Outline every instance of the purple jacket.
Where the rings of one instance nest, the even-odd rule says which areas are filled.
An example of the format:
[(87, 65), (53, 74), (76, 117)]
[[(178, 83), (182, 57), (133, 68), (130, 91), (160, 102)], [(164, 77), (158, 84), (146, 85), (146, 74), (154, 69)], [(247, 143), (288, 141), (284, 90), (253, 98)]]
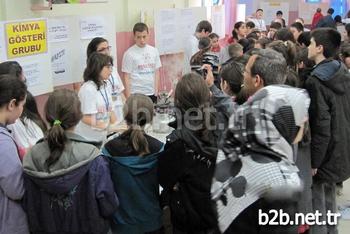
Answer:
[(0, 234), (25, 234), (29, 233), (28, 228), (26, 215), (21, 206), (20, 200), (22, 199), (24, 193), (23, 178), (23, 171), (18, 152), (17, 147), (12, 137), (6, 128), (0, 125)]
[(50, 174), (47, 170), (45, 162), (50, 154), (50, 150), (46, 141), (42, 141), (36, 144), (28, 153), (24, 158), (23, 162), (24, 170), (24, 181), (26, 190), (23, 201), (23, 205), (28, 215), (29, 228), (32, 233), (51, 233), (70, 234), (74, 233), (78, 234), (104, 234), (108, 232), (110, 226), (109, 219), (116, 210), (118, 205), (118, 201), (112, 183), (108, 162), (101, 156), (99, 156), (99, 150), (78, 135), (66, 132), (66, 135), (69, 140), (65, 145), (65, 149), (57, 162), (50, 167)]

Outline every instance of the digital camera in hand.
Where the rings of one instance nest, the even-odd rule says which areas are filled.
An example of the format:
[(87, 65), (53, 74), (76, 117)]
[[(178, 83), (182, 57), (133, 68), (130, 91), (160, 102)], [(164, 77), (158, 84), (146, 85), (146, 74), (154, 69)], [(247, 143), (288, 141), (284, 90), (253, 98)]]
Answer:
[(203, 64), (207, 64), (211, 66), (212, 68), (213, 75), (216, 76), (219, 74), (218, 67), (219, 69), (219, 61), (217, 56), (212, 54), (205, 54), (202, 61)]

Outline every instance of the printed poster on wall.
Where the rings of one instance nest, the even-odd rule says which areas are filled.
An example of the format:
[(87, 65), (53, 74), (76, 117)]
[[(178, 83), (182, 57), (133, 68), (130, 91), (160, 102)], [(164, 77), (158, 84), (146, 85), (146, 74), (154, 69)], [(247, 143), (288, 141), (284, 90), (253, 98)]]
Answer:
[(7, 55), (8, 59), (40, 54), (47, 52), (47, 21), (44, 19), (41, 20), (14, 22), (5, 23), (5, 35), (7, 47)]
[(66, 48), (55, 48), (51, 50), (51, 56), (52, 72), (52, 76), (55, 82), (61, 82), (67, 77), (68, 73), (68, 66), (69, 64), (67, 50)]
[(158, 37), (156, 37), (156, 43), (160, 54), (165, 54), (177, 52), (181, 50), (179, 45), (178, 43), (179, 41), (177, 37), (177, 24), (176, 24), (178, 17), (177, 10), (171, 9), (167, 9), (159, 12), (160, 13), (156, 15), (156, 29)]
[(105, 20), (103, 17), (93, 16), (95, 17), (81, 17), (80, 20), (80, 27), (81, 39), (91, 39), (95, 37), (106, 37)]
[(184, 51), (184, 46), (187, 42), (190, 36), (194, 34), (196, 27), (197, 23), (203, 20), (207, 19), (206, 7), (199, 7), (201, 8), (171, 9), (164, 9), (155, 11), (155, 20), (154, 24), (155, 32), (155, 40), (156, 46), (159, 51), (160, 55), (169, 54), (180, 53)]
[(23, 71), (24, 74), (26, 78), (26, 82), (29, 88), (36, 85), (39, 84), (40, 80), (40, 70), (41, 70), (39, 61), (33, 61), (29, 62), (22, 62), (21, 64)]
[(49, 42), (56, 43), (54, 42), (59, 42), (68, 41), (69, 39), (70, 32), (69, 29), (69, 24), (67, 21), (67, 19), (62, 19), (57, 18), (53, 19), (49, 19), (48, 24), (48, 30)]
[(180, 10), (180, 17), (178, 20), (179, 23), (180, 21), (181, 29), (184, 35), (184, 39), (187, 40), (189, 36), (193, 34), (195, 32), (196, 26), (198, 22), (196, 22), (197, 20), (195, 17), (194, 9), (192, 8), (186, 8)]

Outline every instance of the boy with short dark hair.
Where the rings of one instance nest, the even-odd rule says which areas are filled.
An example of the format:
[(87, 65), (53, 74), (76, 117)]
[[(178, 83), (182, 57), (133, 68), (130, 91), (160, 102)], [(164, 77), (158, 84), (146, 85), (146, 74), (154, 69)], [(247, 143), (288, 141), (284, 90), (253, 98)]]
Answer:
[(294, 22), (294, 23), (290, 25), (289, 29), (292, 33), (295, 40), (296, 41), (298, 41), (299, 36), (303, 33), (304, 29), (304, 26), (299, 22)]
[(251, 33), (255, 28), (255, 26), (254, 22), (249, 21), (247, 22), (246, 23), (247, 35)]
[(237, 43), (229, 45), (228, 50), (228, 51), (230, 58), (237, 58), (241, 56), (243, 56), (243, 46), (241, 44)]
[(251, 21), (255, 24), (255, 28), (259, 29), (260, 32), (266, 32), (266, 24), (263, 18), (263, 9), (260, 9), (260, 8), (256, 10), (255, 14), (255, 18), (250, 19), (250, 21)]
[(191, 72), (190, 61), (193, 55), (199, 51), (198, 46), (199, 39), (200, 39), (204, 37), (208, 37), (209, 35), (212, 31), (212, 27), (210, 22), (206, 20), (203, 20), (198, 23), (196, 28), (195, 33), (188, 38), (188, 42), (185, 46), (184, 51), (184, 60), (183, 75), (187, 73)]
[[(319, 210), (322, 215), (322, 220), (326, 220), (326, 214), (329, 210), (332, 214), (336, 212), (335, 189), (335, 184), (344, 181), (350, 177), (350, 115), (348, 114), (350, 111), (350, 75), (345, 65), (334, 59), (334, 57), (341, 43), (341, 36), (339, 32), (334, 29), (328, 28), (315, 29), (311, 34), (311, 42), (308, 48), (308, 58), (316, 63), (316, 64), (305, 84), (305, 87), (308, 91), (311, 99), (311, 103), (309, 111), (310, 117), (311, 141), (311, 160), (313, 179), (313, 202), (314, 210)], [(337, 226), (328, 224), (326, 225), (315, 225), (313, 228), (313, 233), (321, 234), (332, 233), (337, 233)]]
[(279, 22), (272, 22), (269, 28), (268, 37), (269, 38), (273, 40), (276, 32), (283, 27), (282, 26)]
[(319, 21), (316, 25), (316, 28), (328, 27), (335, 28), (336, 30), (336, 25), (334, 20), (332, 16), (334, 12), (334, 9), (333, 8), (329, 8), (327, 11), (327, 15), (320, 20)]
[(274, 21), (271, 22), (271, 24), (274, 22), (279, 22), (283, 23), (281, 25), (282, 27), (286, 27), (286, 23), (284, 18), (283, 17), (283, 12), (280, 10), (279, 9), (276, 13), (276, 17)]
[(147, 44), (147, 42), (149, 35), (149, 31), (147, 25), (143, 23), (135, 24), (133, 29), (135, 44), (127, 50), (124, 54), (122, 64), (122, 72), (124, 72), (125, 95), (127, 99), (131, 94), (138, 93), (143, 94), (149, 96), (154, 103), (156, 101), (156, 97), (159, 80), (159, 68), (161, 67), (161, 63), (159, 53), (157, 49)]

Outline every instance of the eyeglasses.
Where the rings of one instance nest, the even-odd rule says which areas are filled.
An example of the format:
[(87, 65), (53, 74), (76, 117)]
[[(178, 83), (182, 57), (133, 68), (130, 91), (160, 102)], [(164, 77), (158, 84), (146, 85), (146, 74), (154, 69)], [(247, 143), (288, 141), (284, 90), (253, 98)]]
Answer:
[(109, 47), (102, 48), (96, 51), (98, 52), (101, 53), (99, 52), (110, 51), (111, 50), (111, 46), (107, 46)]

